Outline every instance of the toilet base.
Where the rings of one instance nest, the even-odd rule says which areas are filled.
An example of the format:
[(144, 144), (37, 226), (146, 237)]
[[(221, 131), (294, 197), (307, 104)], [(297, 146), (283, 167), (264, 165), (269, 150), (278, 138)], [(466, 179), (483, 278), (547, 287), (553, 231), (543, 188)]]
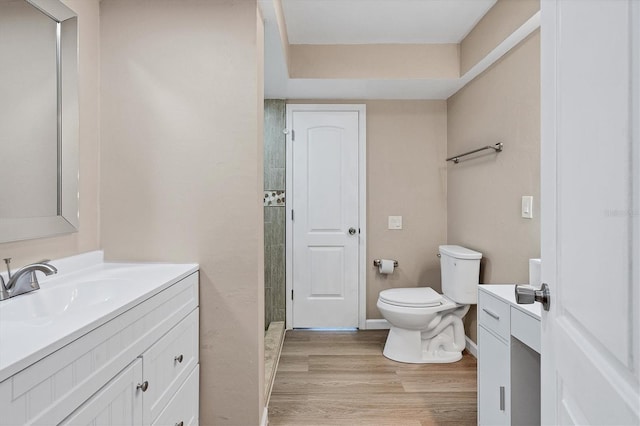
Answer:
[(422, 339), (422, 331), (403, 329), (391, 326), (384, 348), (383, 355), (391, 360), (406, 363), (450, 363), (458, 361), (462, 358), (462, 350), (445, 350), (445, 347), (452, 345), (444, 344), (449, 338), (454, 338), (445, 332), (431, 339)]

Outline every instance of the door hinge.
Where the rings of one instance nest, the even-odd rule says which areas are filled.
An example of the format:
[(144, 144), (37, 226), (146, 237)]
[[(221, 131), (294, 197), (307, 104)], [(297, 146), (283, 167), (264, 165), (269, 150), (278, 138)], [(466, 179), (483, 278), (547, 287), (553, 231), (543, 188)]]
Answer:
[(294, 298), (294, 292), (295, 291), (291, 290), (291, 300), (295, 299)]
[(294, 211), (292, 208), (291, 213), (291, 219), (293, 222), (294, 218)]
[(291, 131), (292, 141), (295, 141), (295, 131), (292, 129)]

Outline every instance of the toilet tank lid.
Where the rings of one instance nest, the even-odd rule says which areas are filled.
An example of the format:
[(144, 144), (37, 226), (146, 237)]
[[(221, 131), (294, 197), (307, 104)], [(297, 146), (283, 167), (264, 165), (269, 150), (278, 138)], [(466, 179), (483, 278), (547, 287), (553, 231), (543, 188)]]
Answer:
[(438, 247), (441, 254), (445, 254), (451, 257), (459, 259), (482, 259), (482, 253), (460, 246), (456, 245), (442, 245)]

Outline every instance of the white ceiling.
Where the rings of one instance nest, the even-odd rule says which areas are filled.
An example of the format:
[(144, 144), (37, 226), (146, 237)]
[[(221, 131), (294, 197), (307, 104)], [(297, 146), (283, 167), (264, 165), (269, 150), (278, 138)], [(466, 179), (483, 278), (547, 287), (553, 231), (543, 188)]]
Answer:
[(396, 43), (459, 43), (496, 2), (496, 0), (283, 0), (283, 5), (289, 40), (290, 44), (373, 44)]
[[(436, 27), (442, 30), (437, 43), (459, 42), (476, 24), (497, 0), (284, 0), (284, 5), (291, 13), (291, 7), (300, 8), (304, 5), (321, 8), (315, 12), (301, 11), (307, 21), (303, 26), (291, 17), (285, 17), (290, 43), (331, 43), (346, 44), (364, 40), (368, 43), (409, 43), (408, 33), (415, 34), (422, 30), (424, 37)], [(492, 64), (539, 27), (540, 17), (538, 12), (464, 75), (457, 79), (370, 80), (364, 79), (295, 79), (289, 78), (277, 23), (273, 0), (258, 0), (263, 15), (265, 27), (265, 99), (447, 99)], [(328, 38), (296, 39), (292, 35), (296, 26), (309, 27), (302, 30), (310, 35), (313, 31), (319, 31), (320, 35)], [(340, 31), (348, 31), (349, 27), (359, 28), (358, 38), (368, 32), (370, 39), (357, 38), (352, 34), (349, 39)], [(430, 7), (433, 12), (420, 12), (426, 16), (419, 17), (417, 10), (426, 10)], [(413, 22), (413, 31), (405, 28), (407, 20)], [(340, 25), (332, 17), (340, 11)], [(391, 15), (394, 23), (386, 22)], [(428, 26), (427, 21), (437, 23)], [(466, 28), (461, 22), (467, 22)]]

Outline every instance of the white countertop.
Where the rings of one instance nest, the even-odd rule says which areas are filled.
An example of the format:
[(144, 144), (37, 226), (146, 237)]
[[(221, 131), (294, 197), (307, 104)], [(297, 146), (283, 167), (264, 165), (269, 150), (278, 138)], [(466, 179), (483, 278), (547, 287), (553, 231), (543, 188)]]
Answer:
[(0, 302), (0, 382), (92, 330), (100, 326), (198, 270), (199, 266), (195, 264), (135, 263), (104, 263), (102, 252), (93, 252), (51, 262), (58, 269), (58, 273), (49, 277), (41, 278), (42, 274), (38, 273), (41, 289)]
[(480, 291), (483, 291), (505, 301), (514, 307), (538, 320), (541, 320), (541, 303), (536, 303), (525, 305), (517, 304), (515, 300), (515, 284), (480, 284), (478, 287)]

